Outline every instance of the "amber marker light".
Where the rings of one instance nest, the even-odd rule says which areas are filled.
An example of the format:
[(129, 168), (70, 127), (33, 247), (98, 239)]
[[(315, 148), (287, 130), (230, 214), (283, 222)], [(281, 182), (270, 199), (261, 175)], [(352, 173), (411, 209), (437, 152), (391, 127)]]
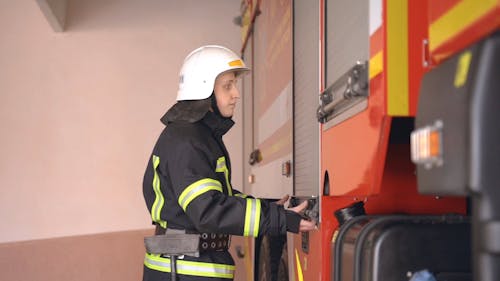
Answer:
[(428, 169), (429, 169), (435, 166), (440, 166), (443, 164), (442, 137), (443, 122), (441, 120), (437, 120), (433, 125), (427, 126), (414, 130), (411, 135), (411, 151), (412, 161), (416, 164), (423, 165)]

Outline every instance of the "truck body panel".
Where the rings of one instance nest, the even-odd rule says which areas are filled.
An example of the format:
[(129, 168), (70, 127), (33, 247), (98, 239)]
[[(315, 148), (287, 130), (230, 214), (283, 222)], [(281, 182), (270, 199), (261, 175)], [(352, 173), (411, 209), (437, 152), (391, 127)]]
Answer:
[[(362, 202), (367, 215), (388, 216), (401, 215), (410, 216), (454, 214), (465, 218), (471, 215), (470, 190), (466, 185), (457, 193), (442, 193), (416, 188), (424, 179), (417, 180), (417, 170), (423, 168), (412, 163), (410, 135), (415, 129), (415, 120), (421, 112), (419, 100), (426, 75), (472, 45), (491, 36), (500, 29), (500, 0), (449, 0), (445, 1), (395, 0), (350, 1), (342, 0), (318, 0), (315, 4), (319, 21), (314, 24), (306, 21), (317, 21), (307, 9), (308, 5), (300, 1), (243, 0), (249, 8), (242, 12), (250, 22), (244, 27), (242, 53), (246, 61), (251, 62), (254, 73), (244, 78), (245, 154), (252, 154), (251, 161), (257, 159), (252, 165), (245, 163), (245, 170), (249, 175), (244, 191), (260, 198), (279, 199), (286, 194), (296, 196), (295, 204), (307, 199), (310, 203), (309, 213), (318, 223), (318, 230), (300, 234), (287, 234), (286, 254), (288, 266), (288, 280), (334, 280), (333, 264), (341, 259), (331, 251), (340, 225), (337, 215), (340, 211), (345, 212), (355, 203)], [(252, 261), (255, 280), (260, 280), (258, 264), (260, 237), (248, 250)], [(317, 101), (316, 123), (312, 125), (307, 114), (307, 103)], [(453, 168), (452, 180), (463, 182), (465, 162)], [(470, 117), (464, 108), (456, 108), (459, 118), (451, 118), (452, 122), (469, 122)], [(450, 76), (459, 83), (463, 66)], [(313, 138), (314, 134), (304, 128), (308, 126), (317, 130), (317, 140)], [(452, 161), (466, 161), (469, 156), (462, 155)], [(318, 50), (313, 53), (305, 40), (315, 41), (308, 44)], [(310, 85), (316, 76), (317, 88)], [(307, 29), (318, 36), (307, 36)], [(489, 225), (490, 233), (497, 233)]]

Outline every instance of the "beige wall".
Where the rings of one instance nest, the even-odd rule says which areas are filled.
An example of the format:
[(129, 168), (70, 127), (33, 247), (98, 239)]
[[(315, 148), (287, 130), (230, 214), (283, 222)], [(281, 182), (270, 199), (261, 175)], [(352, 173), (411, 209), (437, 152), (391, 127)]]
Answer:
[[(239, 0), (212, 0), (208, 1), (188, 0), (69, 0), (65, 32), (57, 34), (53, 31), (34, 0), (0, 0), (0, 243), (69, 236), (145, 229), (150, 227), (150, 220), (143, 201), (141, 188), (143, 172), (152, 147), (163, 126), (158, 120), (175, 100), (179, 68), (185, 55), (194, 48), (204, 44), (222, 44), (240, 52), (240, 30), (231, 20), (239, 14)], [(241, 186), (241, 122), (225, 137), (232, 157), (234, 186)], [(241, 114), (235, 117), (238, 123)]]
[(86, 235), (6, 243), (0, 243), (0, 279), (7, 281), (24, 281), (28, 280), (43, 281), (137, 281), (142, 279), (144, 251), (142, 239), (145, 235), (152, 235), (149, 231), (133, 230), (100, 234)]

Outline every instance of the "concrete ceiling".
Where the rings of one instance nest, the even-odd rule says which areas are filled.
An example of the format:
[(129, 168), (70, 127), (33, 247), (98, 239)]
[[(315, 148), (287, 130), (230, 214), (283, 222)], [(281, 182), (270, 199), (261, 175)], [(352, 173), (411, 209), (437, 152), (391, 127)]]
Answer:
[(67, 5), (67, 0), (36, 0), (36, 1), (45, 17), (54, 31), (57, 32), (63, 32), (65, 28), (66, 17)]

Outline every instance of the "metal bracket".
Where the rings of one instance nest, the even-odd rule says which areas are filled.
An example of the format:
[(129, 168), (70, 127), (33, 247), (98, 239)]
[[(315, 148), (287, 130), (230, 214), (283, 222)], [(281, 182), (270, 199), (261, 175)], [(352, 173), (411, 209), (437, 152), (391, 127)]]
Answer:
[[(359, 61), (350, 69), (336, 81), (322, 93), (320, 95), (320, 105), (317, 111), (317, 118), (319, 123), (325, 123), (351, 108), (368, 97), (369, 93), (368, 64), (367, 60), (363, 62)], [(354, 114), (360, 111), (358, 110)]]

